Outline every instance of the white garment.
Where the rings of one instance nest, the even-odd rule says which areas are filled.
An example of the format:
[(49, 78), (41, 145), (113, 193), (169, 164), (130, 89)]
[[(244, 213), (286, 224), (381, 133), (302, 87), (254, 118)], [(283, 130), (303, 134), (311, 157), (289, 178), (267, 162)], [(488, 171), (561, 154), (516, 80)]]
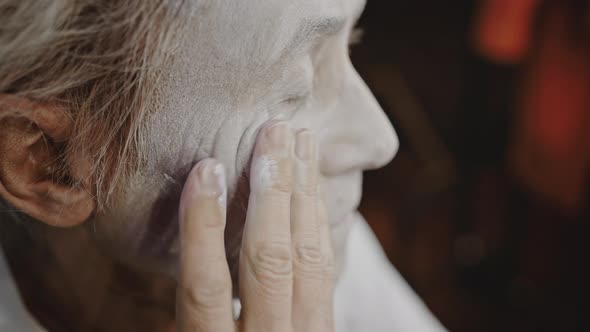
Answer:
[(430, 312), (405, 281), (396, 269), (390, 264), (373, 232), (359, 213), (357, 219), (350, 233), (347, 245), (347, 256), (344, 269), (335, 290), (335, 332), (437, 332), (446, 330)]
[[(358, 220), (353, 227), (349, 238), (346, 264), (335, 291), (335, 332), (416, 332), (445, 331), (444, 327), (437, 321), (386, 258), (377, 240), (366, 222), (358, 215)], [(0, 254), (0, 332), (41, 332), (45, 331), (30, 315), (22, 304), (1, 251)]]

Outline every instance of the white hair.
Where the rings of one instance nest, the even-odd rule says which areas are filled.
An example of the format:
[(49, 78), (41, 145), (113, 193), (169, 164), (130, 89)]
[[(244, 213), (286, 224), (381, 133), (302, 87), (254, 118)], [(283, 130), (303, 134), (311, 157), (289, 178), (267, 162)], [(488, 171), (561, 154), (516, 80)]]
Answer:
[(142, 157), (141, 148), (143, 119), (148, 111), (154, 87), (171, 50), (181, 19), (177, 14), (182, 4), (171, 6), (169, 2), (149, 0), (0, 0), (0, 92), (43, 102), (58, 103), (66, 108), (74, 122), (73, 135), (62, 148), (64, 155), (82, 153), (91, 160), (91, 191), (96, 195), (98, 208), (102, 209), (108, 202), (111, 195), (122, 181), (141, 167)]

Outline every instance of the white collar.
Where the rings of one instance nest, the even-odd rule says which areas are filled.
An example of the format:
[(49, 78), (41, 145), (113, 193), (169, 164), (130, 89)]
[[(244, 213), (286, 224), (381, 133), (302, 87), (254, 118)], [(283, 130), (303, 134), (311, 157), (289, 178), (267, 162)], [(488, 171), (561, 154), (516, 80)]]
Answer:
[(429, 332), (442, 332), (446, 330), (423, 303), (387, 258), (381, 246), (370, 227), (360, 214), (356, 214), (357, 219), (350, 232), (347, 244), (347, 253), (344, 268), (335, 290), (334, 306), (335, 332), (357, 332), (362, 331), (383, 332), (400, 331)]

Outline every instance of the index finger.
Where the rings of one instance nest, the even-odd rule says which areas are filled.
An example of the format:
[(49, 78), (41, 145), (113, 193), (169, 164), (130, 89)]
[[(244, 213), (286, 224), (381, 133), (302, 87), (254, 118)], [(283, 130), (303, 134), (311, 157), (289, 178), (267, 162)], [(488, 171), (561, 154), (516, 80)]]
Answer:
[(181, 250), (180, 259), (180, 270), (176, 301), (177, 305), (177, 324), (180, 331), (214, 331), (227, 332), (235, 330), (235, 323), (233, 319), (231, 279), (226, 259), (224, 244), (224, 233), (226, 217), (226, 186), (223, 166), (212, 159), (207, 159), (198, 163), (191, 172), (186, 182), (181, 198), (179, 215), (181, 232), (180, 237)]

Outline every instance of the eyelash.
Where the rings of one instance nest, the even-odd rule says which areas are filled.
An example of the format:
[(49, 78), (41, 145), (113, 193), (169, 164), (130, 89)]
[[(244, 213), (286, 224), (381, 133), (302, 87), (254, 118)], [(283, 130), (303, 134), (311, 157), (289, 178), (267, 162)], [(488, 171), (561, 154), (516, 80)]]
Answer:
[(291, 94), (281, 99), (275, 106), (270, 108), (270, 113), (271, 117), (275, 117), (280, 115), (284, 119), (288, 119), (293, 117), (296, 112), (308, 102), (310, 95), (310, 91), (304, 90), (306, 91), (301, 90)]
[(306, 94), (302, 94), (298, 95), (293, 95), (283, 99), (282, 103), (284, 104), (291, 105), (299, 103), (304, 100), (307, 96)]

